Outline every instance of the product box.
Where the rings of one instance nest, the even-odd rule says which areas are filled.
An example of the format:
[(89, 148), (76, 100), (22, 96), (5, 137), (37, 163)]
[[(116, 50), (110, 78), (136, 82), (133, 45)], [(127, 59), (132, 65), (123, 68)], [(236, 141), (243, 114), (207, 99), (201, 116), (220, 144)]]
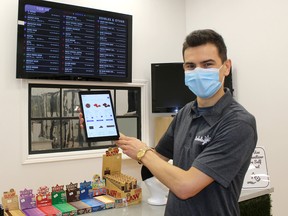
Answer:
[(49, 188), (46, 186), (42, 186), (38, 188), (36, 196), (36, 204), (37, 208), (43, 212), (46, 216), (62, 216), (62, 212), (54, 207), (53, 205), (52, 207), (52, 199), (50, 191), (49, 193)]
[[(101, 202), (94, 199), (93, 198), (94, 194), (94, 190), (93, 192), (91, 181), (86, 182), (85, 180), (84, 182), (80, 183), (80, 200), (90, 206), (93, 213), (94, 212), (99, 211), (105, 209), (105, 204)], [(98, 180), (98, 176), (97, 174), (97, 178)], [(96, 175), (93, 176), (96, 177)], [(95, 180), (94, 181), (95, 183)]]
[(8, 192), (4, 192), (3, 195), (2, 199), (3, 209), (5, 210), (5, 214), (12, 216), (25, 216), (25, 214), (19, 209), (19, 205), (18, 196), (15, 191), (14, 189), (10, 189), (10, 191)]
[(38, 207), (38, 209), (42, 211), (45, 215), (46, 216), (62, 216), (62, 212), (58, 209), (51, 205), (49, 206)]
[(103, 155), (102, 160), (102, 177), (104, 180), (105, 175), (117, 173), (121, 173), (122, 159), (122, 154), (118, 152), (118, 148), (114, 147), (116, 148), (110, 148), (107, 150), (105, 155)]
[(37, 208), (30, 208), (32, 209), (28, 209), (22, 210), (25, 215), (28, 216), (46, 216), (46, 214), (39, 209)]
[(105, 155), (103, 155), (102, 173), (105, 180), (106, 186), (106, 194), (111, 196), (115, 198), (116, 207), (120, 207), (137, 204), (141, 203), (142, 199), (142, 190), (137, 184), (137, 179), (131, 176), (126, 175), (121, 172), (122, 154), (117, 151), (113, 149), (108, 149)]
[(115, 200), (115, 208), (120, 208), (128, 206), (127, 199), (125, 198), (114, 198)]
[(105, 203), (102, 202), (98, 200), (96, 200), (94, 198), (90, 199), (85, 199), (81, 201), (85, 203), (90, 206), (91, 206), (92, 213), (93, 212), (100, 211), (105, 209)]
[(63, 216), (72, 216), (77, 215), (77, 209), (71, 205), (67, 203), (67, 200), (66, 193), (64, 190), (64, 185), (57, 185), (54, 187), (52, 187), (52, 191), (51, 196), (52, 194), (52, 205), (56, 208), (61, 211)]
[(106, 193), (106, 186), (105, 179), (101, 179), (99, 175), (98, 176), (97, 174), (93, 176), (93, 180), (92, 185), (93, 196), (105, 195)]
[(93, 197), (93, 193), (91, 181), (83, 181), (85, 182), (81, 182), (80, 185), (80, 200), (88, 199), (92, 199)]
[(99, 195), (101, 196), (97, 196), (93, 198), (96, 199), (96, 200), (101, 202), (105, 204), (105, 209), (108, 209), (115, 208), (115, 199), (113, 197), (106, 195)]
[(21, 191), (20, 192), (20, 196), (19, 198), (21, 210), (23, 211), (26, 216), (45, 216), (45, 215), (41, 210), (36, 207), (36, 201), (35, 196), (33, 193), (32, 189), (25, 189)]
[(116, 203), (117, 203), (116, 207), (122, 207), (141, 203), (142, 199), (142, 188), (138, 187), (136, 183), (134, 178), (130, 176), (128, 176), (124, 174), (119, 173), (119, 174), (105, 175), (106, 181), (107, 195), (109, 195), (115, 198), (116, 198)]
[(91, 206), (90, 206), (85, 203), (81, 201), (80, 200), (80, 191), (77, 183), (73, 184), (73, 183), (68, 184), (70, 185), (66, 185), (66, 190), (67, 202), (71, 205), (77, 209), (77, 215), (88, 213), (92, 212)]

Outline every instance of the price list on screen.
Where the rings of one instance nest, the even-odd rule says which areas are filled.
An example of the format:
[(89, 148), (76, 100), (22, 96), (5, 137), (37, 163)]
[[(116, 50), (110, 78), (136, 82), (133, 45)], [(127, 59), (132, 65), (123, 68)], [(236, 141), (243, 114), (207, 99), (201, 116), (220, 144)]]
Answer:
[(125, 75), (125, 71), (127, 70), (126, 65), (127, 57), (127, 49), (126, 51), (127, 43), (127, 30), (125, 20), (117, 19), (112, 19), (108, 17), (99, 17), (97, 22), (98, 26), (99, 48), (98, 56), (99, 60), (99, 74), (111, 74), (115, 75), (115, 73), (121, 75)]
[(95, 60), (96, 42), (95, 17), (93, 16), (80, 13), (65, 13), (63, 21), (63, 35), (61, 45), (64, 49), (64, 55), (65, 61), (61, 63), (65, 67), (61, 69), (64, 70), (64, 73), (79, 73), (84, 75), (89, 74), (93, 74), (97, 68), (95, 68)]
[(24, 48), (26, 57), (24, 59), (23, 66), (27, 73), (28, 72), (58, 73), (60, 69), (60, 37), (61, 31), (60, 26), (61, 22), (60, 15), (57, 11), (51, 12), (49, 8), (41, 7), (30, 5), (26, 5), (25, 10), (25, 28), (24, 28), (26, 40), (24, 42)]
[(114, 76), (125, 77), (127, 69), (127, 22), (124, 20), (101, 16), (95, 16), (92, 14), (78, 13), (61, 10), (53, 9), (47, 7), (31, 5), (26, 5), (25, 9), (24, 26), (25, 37), (24, 48), (26, 57), (23, 63), (23, 69), (28, 72), (64, 74), (68, 76), (71, 74), (88, 75)]

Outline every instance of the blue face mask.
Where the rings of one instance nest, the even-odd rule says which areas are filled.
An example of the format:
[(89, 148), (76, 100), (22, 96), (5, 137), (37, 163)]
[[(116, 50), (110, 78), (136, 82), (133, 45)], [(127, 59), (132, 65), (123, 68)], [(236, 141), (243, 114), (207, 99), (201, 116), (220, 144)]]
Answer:
[(198, 67), (193, 70), (192, 70), (185, 71), (185, 85), (197, 96), (201, 98), (209, 98), (213, 96), (221, 87), (223, 83), (224, 79), (224, 77), (222, 82), (219, 81), (219, 70), (220, 70), (222, 66), (218, 69), (219, 68), (210, 68), (206, 69), (200, 68)]

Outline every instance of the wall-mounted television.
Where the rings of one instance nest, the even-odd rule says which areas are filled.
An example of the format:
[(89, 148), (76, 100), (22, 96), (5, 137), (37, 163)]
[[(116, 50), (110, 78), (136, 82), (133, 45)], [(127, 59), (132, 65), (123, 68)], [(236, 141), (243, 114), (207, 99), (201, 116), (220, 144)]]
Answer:
[[(185, 84), (184, 79), (184, 74), (183, 63), (177, 63), (151, 63), (151, 80), (152, 90), (151, 88), (152, 96), (152, 113), (176, 113), (186, 104), (191, 101), (196, 99), (196, 96), (189, 89)], [(229, 76), (225, 77), (224, 86), (230, 89), (231, 93), (233, 93), (232, 78), (232, 71), (231, 69)]]
[(16, 78), (39, 79), (82, 80), (88, 80), (114, 82), (131, 82), (132, 78), (132, 16), (130, 15), (95, 9), (47, 1), (31, 0), (19, 0), (18, 17), (17, 63)]

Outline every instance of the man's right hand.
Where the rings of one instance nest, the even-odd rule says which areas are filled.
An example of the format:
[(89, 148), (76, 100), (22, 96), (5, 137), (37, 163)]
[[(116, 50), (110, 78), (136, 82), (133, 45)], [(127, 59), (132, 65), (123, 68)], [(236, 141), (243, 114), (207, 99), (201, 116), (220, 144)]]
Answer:
[(78, 108), (79, 116), (79, 120), (80, 128), (84, 128), (84, 122), (83, 113), (82, 113), (80, 108)]

